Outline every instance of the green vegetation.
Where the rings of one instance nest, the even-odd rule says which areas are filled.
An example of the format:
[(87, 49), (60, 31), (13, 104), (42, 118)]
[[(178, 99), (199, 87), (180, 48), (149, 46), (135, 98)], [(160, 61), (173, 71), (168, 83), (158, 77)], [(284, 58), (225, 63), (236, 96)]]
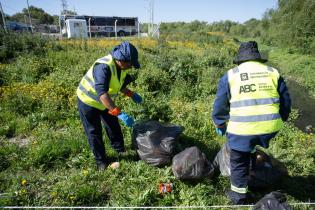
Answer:
[[(131, 130), (123, 126), (123, 130), (128, 156), (121, 158), (111, 149), (104, 131), (106, 151), (111, 161), (120, 161), (121, 167), (115, 170), (111, 169), (101, 172), (96, 170), (94, 160), (83, 131), (76, 105), (77, 101), (75, 91), (81, 78), (96, 59), (107, 54), (118, 41), (110, 40), (50, 40), (37, 35), (27, 34), (6, 33), (0, 31), (0, 192), (7, 196), (0, 195), (0, 206), (175, 206), (203, 206), (229, 204), (223, 190), (229, 188), (229, 179), (221, 176), (192, 182), (182, 182), (174, 178), (170, 166), (159, 168), (152, 167), (139, 160), (136, 152), (131, 149)], [(130, 70), (137, 80), (131, 86), (144, 97), (144, 104), (138, 105), (125, 98), (118, 99), (117, 104), (138, 120), (151, 119), (182, 125), (186, 129), (177, 143), (176, 153), (196, 144), (211, 161), (226, 139), (216, 136), (211, 119), (212, 106), (215, 96), (218, 79), (230, 68), (234, 67), (232, 62), (238, 47), (238, 40), (256, 39), (261, 49), (269, 54), (270, 64), (278, 68), (285, 77), (299, 82), (315, 96), (314, 23), (314, 1), (281, 0), (277, 9), (267, 11), (262, 20), (251, 19), (243, 24), (226, 21), (209, 24), (197, 21), (189, 23), (170, 23), (161, 25), (161, 40), (144, 39), (131, 41), (139, 49), (142, 68), (138, 71)], [(304, 134), (295, 127), (294, 123), (298, 116), (298, 110), (294, 110), (289, 120), (266, 151), (285, 164), (289, 173), (289, 177), (285, 177), (275, 186), (255, 193), (260, 197), (274, 189), (280, 189), (285, 192), (290, 202), (297, 202), (315, 200), (315, 142), (314, 134)], [(157, 188), (159, 182), (173, 182), (174, 190), (171, 194), (160, 195)], [(34, 12), (44, 13), (35, 8)], [(296, 209), (308, 209), (300, 207)]]
[(166, 36), (171, 36), (174, 34), (181, 34), (180, 38), (182, 41), (182, 34), (185, 38), (193, 32), (201, 32), (218, 31), (235, 36), (239, 36), (249, 38), (261, 39), (262, 42), (268, 45), (281, 47), (287, 49), (291, 52), (315, 55), (315, 2), (312, 0), (278, 0), (278, 7), (275, 9), (270, 9), (266, 11), (261, 20), (251, 19), (241, 24), (227, 20), (208, 24), (205, 22), (195, 21), (188, 23), (179, 22), (170, 24), (168, 23), (162, 24), (161, 29)]
[(297, 53), (287, 52), (286, 50), (278, 49), (274, 49), (269, 52), (269, 60), (275, 63), (278, 68), (283, 73), (286, 78), (296, 81), (307, 89), (311, 95), (315, 98), (315, 74), (314, 70), (315, 66), (315, 57), (311, 55), (302, 55)]
[[(96, 59), (107, 54), (117, 42), (106, 40), (53, 41), (30, 35), (18, 36), (14, 34), (7, 36), (1, 33), (1, 45), (0, 86), (0, 193), (8, 193), (8, 197), (0, 197), (0, 206), (39, 206), (60, 205), (71, 206), (179, 206), (197, 205), (203, 206), (225, 204), (229, 202), (223, 191), (229, 187), (229, 179), (220, 176), (193, 182), (182, 182), (174, 178), (170, 166), (159, 168), (151, 167), (138, 159), (136, 152), (131, 149), (131, 130), (123, 126), (123, 131), (128, 153), (127, 157), (121, 158), (111, 149), (106, 138), (106, 151), (111, 161), (119, 160), (122, 166), (115, 170), (97, 171), (77, 111), (75, 90), (85, 72)], [(227, 69), (233, 67), (232, 62), (238, 46), (231, 39), (224, 37), (219, 41), (209, 39), (206, 43), (202, 37), (193, 41), (176, 42), (169, 40), (131, 40), (139, 50), (142, 69), (130, 72), (138, 79), (131, 86), (144, 97), (143, 105), (137, 105), (124, 98), (120, 98), (117, 102), (126, 112), (136, 117), (137, 120), (150, 119), (170, 122), (184, 126), (185, 130), (176, 146), (176, 153), (189, 146), (196, 145), (212, 160), (225, 140), (216, 136), (211, 119), (212, 104), (215, 97), (217, 81)], [(273, 189), (282, 189), (288, 196), (290, 202), (308, 201), (314, 198), (315, 193), (314, 166), (315, 151), (314, 136), (305, 134), (294, 127), (293, 123), (297, 116), (296, 112), (267, 150), (287, 166), (290, 177), (284, 177), (277, 187), (258, 192), (259, 197)], [(173, 192), (165, 195), (159, 195), (157, 187), (159, 182), (171, 182), (175, 185)], [(302, 64), (298, 63), (288, 73), (296, 71), (296, 78), (304, 68)], [(276, 64), (286, 64), (276, 57), (286, 57), (281, 52), (272, 54)]]

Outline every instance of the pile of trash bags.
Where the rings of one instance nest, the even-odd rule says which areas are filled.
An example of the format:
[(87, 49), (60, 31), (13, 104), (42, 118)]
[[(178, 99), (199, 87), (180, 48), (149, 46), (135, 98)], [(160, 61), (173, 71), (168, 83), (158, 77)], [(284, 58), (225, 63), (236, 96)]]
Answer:
[[(226, 142), (217, 154), (213, 163), (208, 161), (205, 154), (196, 146), (187, 148), (176, 155), (174, 150), (177, 141), (184, 129), (182, 126), (171, 124), (163, 124), (157, 121), (151, 120), (150, 121), (142, 122), (136, 124), (133, 129), (132, 137), (133, 145), (141, 159), (150, 165), (155, 166), (162, 166), (170, 164), (172, 161), (172, 171), (176, 178), (183, 180), (191, 180), (204, 178), (206, 177), (211, 178), (214, 173), (215, 169), (219, 169), (223, 176), (230, 176), (230, 148)], [(255, 164), (250, 166), (250, 176), (248, 186), (254, 188), (263, 188), (270, 187), (287, 174), (287, 171), (283, 165), (278, 161), (265, 153), (261, 150), (257, 149), (255, 153), (252, 155)]]
[[(163, 124), (157, 121), (149, 121), (137, 123), (133, 128), (132, 139), (133, 146), (141, 159), (150, 165), (155, 166), (163, 166), (172, 163), (172, 170), (175, 177), (180, 180), (197, 180), (205, 178), (212, 178), (216, 170), (219, 170), (223, 176), (230, 176), (230, 148), (226, 142), (217, 154), (213, 162), (209, 161), (204, 153), (196, 146), (189, 147), (175, 155), (175, 147), (178, 140), (184, 129), (180, 126), (172, 124)], [(248, 187), (253, 188), (269, 188), (283, 177), (287, 175), (287, 169), (278, 161), (257, 148), (255, 152), (251, 154), (251, 160), (249, 176)], [(266, 195), (253, 206), (253, 210), (292, 210), (288, 204), (284, 195), (279, 192), (272, 192)], [(158, 191), (162, 194), (171, 192), (173, 187), (172, 183), (160, 183)]]
[[(265, 153), (261, 150), (257, 149), (256, 150), (253, 156), (255, 159), (255, 167), (250, 166), (250, 174), (249, 181), (248, 185), (253, 188), (265, 188), (269, 187), (273, 185), (283, 177), (287, 175), (287, 171), (285, 167), (278, 161)], [(220, 170), (222, 176), (230, 176), (230, 148), (226, 142), (217, 154), (213, 163), (214, 167)]]
[(176, 178), (184, 180), (188, 180), (199, 179), (205, 177), (211, 177), (213, 173), (214, 169), (211, 163), (206, 158), (205, 154), (200, 151), (197, 147), (190, 147), (175, 155), (174, 153), (174, 149), (178, 138), (184, 129), (180, 126), (171, 124), (163, 124), (157, 121), (149, 120), (151, 121), (141, 122), (136, 124), (133, 129), (132, 138), (134, 148), (136, 148), (138, 154), (141, 159), (150, 165), (155, 166), (162, 166), (170, 164), (172, 161), (172, 169)]

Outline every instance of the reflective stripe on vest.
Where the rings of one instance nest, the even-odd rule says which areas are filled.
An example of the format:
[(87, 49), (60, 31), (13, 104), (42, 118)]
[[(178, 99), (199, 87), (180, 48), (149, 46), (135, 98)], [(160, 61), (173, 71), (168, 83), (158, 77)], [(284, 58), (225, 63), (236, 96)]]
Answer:
[(230, 106), (230, 107), (234, 108), (238, 107), (251, 106), (257, 105), (272, 104), (280, 103), (280, 102), (279, 98), (264, 98), (260, 99), (252, 99), (237, 101), (231, 103)]
[(273, 120), (281, 118), (280, 114), (278, 113), (274, 113), (276, 114), (268, 114), (260, 115), (244, 116), (232, 116), (230, 117), (230, 121), (235, 122), (255, 122), (266, 121)]
[(279, 102), (280, 104), (279, 95), (277, 89), (279, 74), (277, 70), (271, 67), (269, 67), (261, 63), (253, 61), (243, 63), (235, 68), (228, 71), (228, 77), (231, 95), (230, 104), (230, 117), (227, 129), (227, 132), (238, 135), (255, 135), (271, 133), (279, 130), (282, 126), (282, 121), (279, 112)]
[(109, 89), (107, 93), (111, 96), (112, 99), (116, 97), (118, 94), (124, 82), (127, 72), (125, 71), (121, 71), (120, 80), (118, 79), (117, 75), (117, 70), (113, 59), (111, 55), (109, 55), (104, 57), (97, 60), (91, 67), (86, 74), (82, 79), (77, 90), (77, 94), (80, 100), (84, 103), (91, 106), (101, 110), (105, 110), (105, 107), (101, 102), (97, 93), (95, 89), (95, 84), (93, 74), (93, 70), (95, 65), (101, 63), (107, 64), (110, 68), (111, 72), (111, 79), (109, 83)]
[(244, 188), (239, 188), (231, 184), (231, 190), (238, 193), (244, 194), (248, 192), (248, 187)]
[(98, 96), (93, 94), (89, 92), (80, 84), (79, 85), (78, 89), (79, 89), (88, 96), (96, 101), (100, 102), (99, 97)]

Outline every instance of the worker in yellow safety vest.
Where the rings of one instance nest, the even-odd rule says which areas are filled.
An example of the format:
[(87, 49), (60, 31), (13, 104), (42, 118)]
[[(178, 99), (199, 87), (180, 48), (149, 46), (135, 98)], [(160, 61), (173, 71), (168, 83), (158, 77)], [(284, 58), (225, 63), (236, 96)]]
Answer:
[(216, 97), (213, 108), (212, 118), (214, 122), (217, 134), (223, 136), (227, 132), (228, 145), (230, 148), (231, 189), (225, 193), (234, 204), (245, 204), (250, 196), (248, 192), (248, 186), (249, 166), (255, 167), (255, 161), (252, 157), (251, 152), (255, 151), (255, 146), (259, 145), (265, 148), (269, 147), (269, 142), (277, 133), (281, 129), (283, 122), (287, 120), (291, 109), (291, 101), (287, 87), (283, 79), (275, 68), (264, 64), (267, 60), (262, 58), (255, 41), (250, 41), (241, 44), (234, 62), (238, 66), (229, 70), (219, 81)]
[(132, 98), (134, 102), (141, 103), (142, 99), (140, 95), (128, 89), (126, 86), (131, 77), (127, 74), (127, 70), (133, 67), (137, 69), (141, 67), (138, 61), (138, 50), (130, 43), (126, 41), (113, 48), (112, 52), (108, 55), (97, 60), (94, 63), (82, 79), (77, 89), (78, 103), (78, 107), (81, 120), (97, 165), (98, 169), (102, 170), (106, 168), (109, 163), (106, 156), (104, 144), (102, 137), (102, 121), (111, 145), (119, 154), (125, 153), (124, 141), (118, 119), (122, 121), (127, 127), (132, 127), (134, 123), (134, 118), (124, 112), (115, 104), (114, 99), (120, 93)]

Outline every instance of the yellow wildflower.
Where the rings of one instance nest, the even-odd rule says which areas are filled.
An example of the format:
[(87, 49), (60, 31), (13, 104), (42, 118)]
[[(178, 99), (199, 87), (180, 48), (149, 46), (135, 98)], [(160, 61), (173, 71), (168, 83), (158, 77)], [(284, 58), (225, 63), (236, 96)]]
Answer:
[(87, 170), (83, 170), (83, 175), (86, 176), (88, 175), (89, 171)]
[(21, 184), (22, 186), (26, 186), (27, 182), (27, 180), (26, 179), (22, 179)]

